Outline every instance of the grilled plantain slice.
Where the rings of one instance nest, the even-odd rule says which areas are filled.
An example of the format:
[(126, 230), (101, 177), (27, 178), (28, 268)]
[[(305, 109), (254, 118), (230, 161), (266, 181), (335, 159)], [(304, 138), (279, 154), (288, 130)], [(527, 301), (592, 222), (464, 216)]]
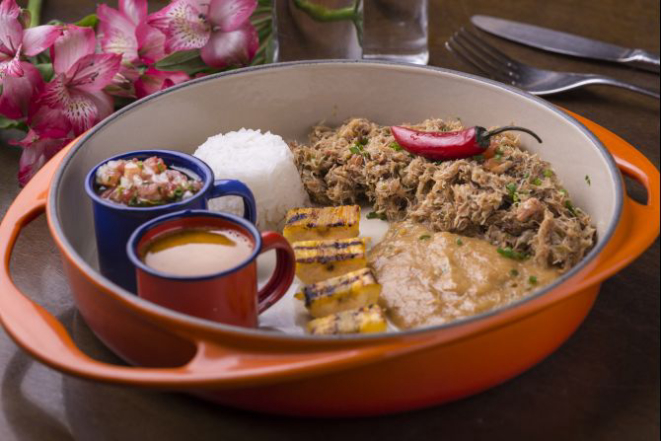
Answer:
[(352, 310), (344, 311), (324, 317), (311, 320), (307, 326), (309, 334), (322, 335), (334, 335), (343, 334), (384, 332), (388, 326), (382, 309), (376, 304), (372, 304), (361, 308)]
[(292, 244), (296, 258), (296, 275), (306, 284), (311, 284), (335, 277), (366, 267), (366, 243), (368, 239), (362, 238), (351, 238), (349, 239), (314, 241), (299, 241)]
[(286, 217), (283, 235), (291, 243), (298, 241), (311, 240), (341, 239), (348, 238), (357, 237), (359, 233), (360, 209), (359, 205), (353, 205), (349, 206), (316, 208), (299, 208), (289, 210)]
[(306, 285), (296, 297), (305, 301), (306, 307), (312, 316), (317, 318), (347, 310), (359, 308), (377, 302), (382, 288), (376, 281), (370, 269), (364, 268), (343, 275), (310, 285)]

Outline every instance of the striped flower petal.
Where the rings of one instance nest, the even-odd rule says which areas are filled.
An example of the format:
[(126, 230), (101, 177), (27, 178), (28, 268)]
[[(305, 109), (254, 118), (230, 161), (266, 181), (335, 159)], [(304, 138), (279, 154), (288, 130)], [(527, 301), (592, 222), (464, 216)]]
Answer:
[(138, 57), (138, 42), (135, 33), (136, 26), (128, 17), (116, 10), (104, 4), (100, 4), (97, 8), (97, 15), (99, 19), (98, 31), (102, 48), (104, 52), (118, 54), (122, 55), (124, 62), (134, 62)]
[(232, 32), (214, 32), (211, 37), (210, 41), (201, 50), (201, 56), (204, 62), (212, 67), (223, 68), (229, 66), (246, 65), (252, 60), (259, 46), (259, 40), (258, 35), (254, 27), (248, 21), (240, 28)]
[(148, 11), (147, 8), (147, 0), (119, 0), (119, 11), (132, 21), (133, 24), (137, 26), (137, 25), (146, 20)]
[(95, 50), (95, 37), (93, 29), (85, 27), (85, 28), (72, 25), (68, 25), (61, 29), (61, 34), (55, 41), (51, 51), (53, 62), (54, 71), (57, 73), (65, 73), (82, 57), (89, 54), (93, 54)]
[(0, 3), (0, 46), (4, 46), (7, 53), (13, 54), (17, 53), (23, 37), (23, 27), (18, 19), (20, 14), (20, 9), (14, 0), (2, 0)]
[(203, 47), (209, 39), (211, 31), (210, 26), (203, 12), (196, 7), (196, 3), (188, 0), (177, 0), (156, 13), (151, 15), (148, 20), (148, 24), (162, 31), (166, 36), (166, 52), (170, 53), (174, 51), (195, 49)]
[[(21, 46), (19, 45), (18, 49), (12, 57), (6, 55), (2, 58), (0, 58), (0, 81), (9, 76), (15, 77), (19, 77), (23, 76), (23, 70), (22, 65), (20, 61), (20, 50)], [(0, 54), (1, 56), (5, 54)]]
[(6, 76), (3, 81), (2, 86), (2, 93), (0, 97), (0, 114), (12, 119), (18, 119), (27, 116), (29, 105), (34, 96), (43, 88), (43, 80), (38, 70), (32, 64), (25, 62), (20, 62), (23, 74), (20, 76)]
[(25, 29), (23, 35), (23, 53), (29, 57), (37, 55), (50, 47), (58, 37), (60, 34), (60, 30), (58, 26), (44, 25), (31, 28)]
[(138, 54), (145, 64), (152, 64), (159, 60), (165, 56), (165, 35), (157, 29), (145, 23), (141, 23), (136, 29), (136, 36), (138, 43)]
[(257, 7), (257, 0), (211, 0), (209, 8), (209, 21), (215, 26), (219, 26), (221, 31), (226, 32), (230, 32), (238, 29), (245, 23)]
[(79, 59), (66, 74), (68, 81), (67, 87), (71, 89), (77, 89), (82, 91), (91, 92), (100, 91), (111, 82), (116, 73), (119, 72), (121, 61), (121, 56), (117, 54), (90, 54)]

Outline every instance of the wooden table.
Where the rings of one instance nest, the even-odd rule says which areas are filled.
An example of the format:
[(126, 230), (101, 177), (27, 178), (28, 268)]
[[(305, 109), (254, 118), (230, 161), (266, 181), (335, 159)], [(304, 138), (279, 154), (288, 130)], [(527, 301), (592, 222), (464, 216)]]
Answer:
[[(381, 418), (348, 420), (305, 420), (258, 415), (212, 405), (187, 396), (96, 384), (62, 375), (30, 359), (0, 329), (0, 440), (61, 440), (216, 439), (229, 440), (424, 439), (644, 440), (659, 439), (659, 241), (637, 261), (605, 283), (591, 314), (575, 335), (558, 351), (537, 366), (513, 380), (480, 395), (436, 408)], [(443, 42), (475, 13), (495, 15), (550, 27), (659, 53), (659, 1), (650, 0), (599, 0), (556, 0), (552, 2), (517, 0), (498, 2), (487, 0), (430, 0), (430, 36), (431, 64), (453, 69), (473, 71), (444, 50)], [(119, 361), (96, 340), (76, 313), (55, 247), (41, 218), (28, 227), (19, 242), (13, 266), (16, 279), (26, 292), (60, 317), (86, 352), (105, 361)], [(615, 89), (597, 87), (548, 98), (551, 102), (568, 108), (603, 125), (638, 147), (659, 168), (659, 101)], [(497, 46), (519, 59), (541, 67), (607, 74), (659, 90), (659, 76), (620, 67), (550, 55), (492, 38)], [(3, 134), (0, 149), (0, 217), (19, 191), (15, 179), (20, 151), (4, 145), (9, 134)], [(45, 0), (44, 19), (75, 20), (95, 10), (92, 2), (77, 0)], [(645, 197), (635, 185), (629, 191), (637, 198)], [(150, 2), (153, 8), (166, 2)]]

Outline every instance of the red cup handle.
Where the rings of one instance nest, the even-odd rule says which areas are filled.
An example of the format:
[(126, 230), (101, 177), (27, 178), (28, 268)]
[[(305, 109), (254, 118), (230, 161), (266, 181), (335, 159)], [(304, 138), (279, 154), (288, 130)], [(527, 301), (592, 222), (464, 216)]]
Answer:
[(272, 232), (264, 232), (262, 235), (262, 249), (260, 254), (273, 249), (276, 249), (276, 266), (273, 274), (267, 283), (258, 293), (258, 313), (262, 313), (275, 303), (287, 292), (293, 281), (295, 274), (295, 257), (294, 252), (286, 239), (278, 233)]

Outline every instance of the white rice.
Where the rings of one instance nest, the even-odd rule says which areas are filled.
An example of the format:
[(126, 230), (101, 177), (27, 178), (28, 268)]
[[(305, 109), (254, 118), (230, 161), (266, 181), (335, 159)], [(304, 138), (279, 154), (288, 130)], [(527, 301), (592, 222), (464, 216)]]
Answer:
[[(309, 206), (309, 200), (295, 165), (293, 155), (282, 138), (269, 132), (262, 134), (260, 130), (243, 129), (213, 136), (197, 148), (194, 155), (207, 163), (214, 172), (216, 179), (238, 179), (247, 185), (254, 194), (258, 213), (256, 226), (261, 230), (281, 230), (288, 209)], [(239, 197), (224, 197), (211, 200), (208, 207), (212, 210), (228, 212), (241, 215), (243, 211), (243, 205)]]

